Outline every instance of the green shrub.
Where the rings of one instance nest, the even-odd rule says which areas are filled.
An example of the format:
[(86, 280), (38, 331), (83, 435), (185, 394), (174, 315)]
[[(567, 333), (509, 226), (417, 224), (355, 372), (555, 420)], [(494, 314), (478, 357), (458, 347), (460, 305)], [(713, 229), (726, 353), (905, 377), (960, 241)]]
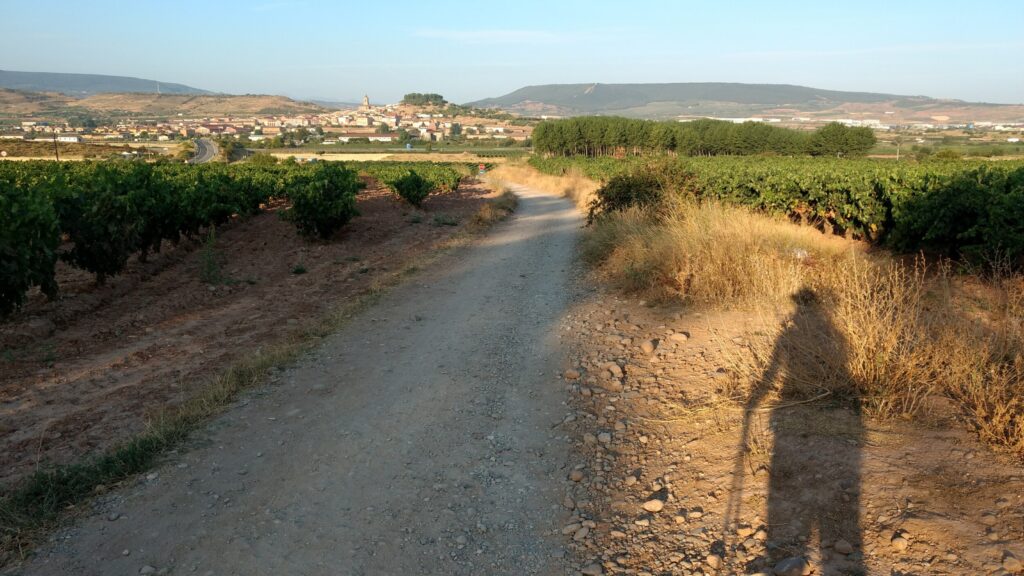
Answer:
[(285, 216), (295, 224), (300, 234), (309, 237), (329, 238), (339, 229), (358, 213), (356, 206), (356, 193), (365, 186), (355, 172), (336, 165), (318, 163), (293, 174), (287, 185), (287, 193), (292, 205)]
[(0, 174), (0, 317), (5, 316), (23, 303), (27, 290), (33, 286), (40, 286), (46, 295), (55, 296), (57, 287), (54, 276), (54, 268), (57, 258), (57, 250), (60, 238), (56, 215), (45, 188), (19, 190), (12, 174)]
[(1008, 259), (1019, 267), (1024, 267), (1024, 166), (1013, 170), (1003, 170), (993, 166), (978, 166), (952, 174), (926, 193), (909, 196), (893, 208), (894, 228), (888, 242), (895, 248), (908, 251), (923, 249), (951, 256), (961, 256), (971, 261), (984, 263), (1000, 258)]
[(393, 186), (398, 195), (412, 205), (418, 207), (427, 198), (433, 187), (431, 183), (416, 172), (410, 170), (407, 174), (395, 180)]
[(94, 274), (98, 283), (103, 283), (107, 277), (119, 273), (140, 244), (141, 219), (132, 197), (145, 183), (141, 172), (128, 162), (81, 163), (74, 167), (67, 188), (55, 194), (54, 203), (62, 233), (67, 235), (72, 245), (69, 251), (61, 253), (60, 257), (71, 264)]
[(644, 206), (656, 203), (662, 198), (662, 184), (654, 175), (649, 172), (618, 175), (614, 176), (597, 190), (595, 199), (590, 203), (587, 222), (591, 222), (600, 215), (623, 210), (633, 206)]

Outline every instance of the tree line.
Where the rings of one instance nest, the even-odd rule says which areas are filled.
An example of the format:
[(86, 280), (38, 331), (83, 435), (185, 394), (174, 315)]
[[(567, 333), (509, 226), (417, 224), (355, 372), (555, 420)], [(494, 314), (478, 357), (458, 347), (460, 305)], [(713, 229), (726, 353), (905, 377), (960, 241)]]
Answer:
[(407, 105), (426, 106), (431, 105), (442, 106), (447, 103), (447, 102), (442, 95), (434, 93), (409, 93), (404, 95), (401, 103)]
[(685, 122), (640, 120), (617, 117), (590, 116), (545, 121), (536, 126), (532, 136), (534, 148), (539, 153), (550, 156), (636, 156), (667, 153), (688, 156), (746, 155), (773, 154), (790, 156), (805, 155), (842, 157), (864, 155), (877, 143), (871, 128), (850, 127), (837, 123), (831, 123), (812, 132), (776, 127), (760, 122), (733, 123), (728, 121), (705, 119)]

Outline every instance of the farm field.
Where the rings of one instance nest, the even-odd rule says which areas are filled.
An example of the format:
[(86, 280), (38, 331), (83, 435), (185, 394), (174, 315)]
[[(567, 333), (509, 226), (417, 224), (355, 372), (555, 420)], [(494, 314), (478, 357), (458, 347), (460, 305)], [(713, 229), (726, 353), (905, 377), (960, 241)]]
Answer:
[(31, 295), (29, 302), (0, 328), (3, 370), (1, 381), (3, 421), (0, 482), (9, 485), (40, 464), (68, 463), (85, 454), (103, 450), (142, 430), (147, 418), (190, 397), (204, 381), (252, 350), (281, 341), (390, 276), (401, 272), (458, 230), (477, 211), (491, 191), (477, 184), (470, 184), (453, 191), (429, 197), (420, 211), (407, 207), (385, 188), (375, 186), (360, 194), (356, 206), (361, 214), (329, 243), (308, 242), (280, 214), (283, 204), (247, 219), (228, 223), (219, 229), (213, 243), (204, 237), (152, 256), (144, 263), (133, 258), (124, 272), (97, 288), (91, 274), (60, 263), (56, 271), (62, 299), (50, 303), (40, 294)]
[[(69, 160), (73, 159), (78, 160), (87, 158), (98, 159), (106, 158), (126, 152), (136, 151), (142, 154), (166, 154), (166, 145), (155, 145), (124, 143), (123, 144), (71, 143), (58, 142), (56, 148), (62, 159)], [(7, 153), (1, 159), (11, 160), (16, 159), (39, 159), (54, 160), (54, 143), (45, 141), (25, 141), (11, 140), (9, 141), (0, 141), (0, 150)]]

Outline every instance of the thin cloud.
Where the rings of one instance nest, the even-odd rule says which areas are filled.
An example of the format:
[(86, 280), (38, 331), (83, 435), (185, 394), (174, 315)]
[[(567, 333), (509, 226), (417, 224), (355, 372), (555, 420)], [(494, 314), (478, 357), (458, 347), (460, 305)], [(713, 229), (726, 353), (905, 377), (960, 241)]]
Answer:
[(566, 36), (552, 33), (547, 31), (533, 30), (500, 29), (480, 30), (425, 29), (424, 29), (414, 31), (416, 37), (444, 40), (466, 44), (482, 44), (533, 43), (553, 43), (566, 41)]

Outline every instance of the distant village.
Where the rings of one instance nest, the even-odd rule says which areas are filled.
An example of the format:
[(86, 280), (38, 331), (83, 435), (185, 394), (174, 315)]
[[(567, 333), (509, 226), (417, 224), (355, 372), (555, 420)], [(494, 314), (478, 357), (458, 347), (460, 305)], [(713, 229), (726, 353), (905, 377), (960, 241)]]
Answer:
[(533, 128), (528, 125), (515, 125), (508, 121), (461, 115), (457, 117), (448, 116), (443, 109), (398, 104), (378, 106), (370, 104), (368, 97), (364, 97), (361, 105), (351, 110), (339, 110), (317, 114), (307, 114), (189, 118), (180, 117), (159, 121), (142, 121), (122, 120), (112, 125), (73, 125), (69, 122), (25, 121), (0, 134), (0, 139), (47, 140), (70, 143), (125, 141), (152, 141), (163, 142), (200, 137), (229, 138), (256, 145), (272, 145), (295, 140), (287, 136), (299, 134), (302, 141), (315, 140), (318, 144), (329, 145), (357, 142), (377, 143), (424, 142), (442, 142), (453, 139), (464, 141), (491, 140), (497, 145), (512, 145), (526, 142), (530, 137)]

